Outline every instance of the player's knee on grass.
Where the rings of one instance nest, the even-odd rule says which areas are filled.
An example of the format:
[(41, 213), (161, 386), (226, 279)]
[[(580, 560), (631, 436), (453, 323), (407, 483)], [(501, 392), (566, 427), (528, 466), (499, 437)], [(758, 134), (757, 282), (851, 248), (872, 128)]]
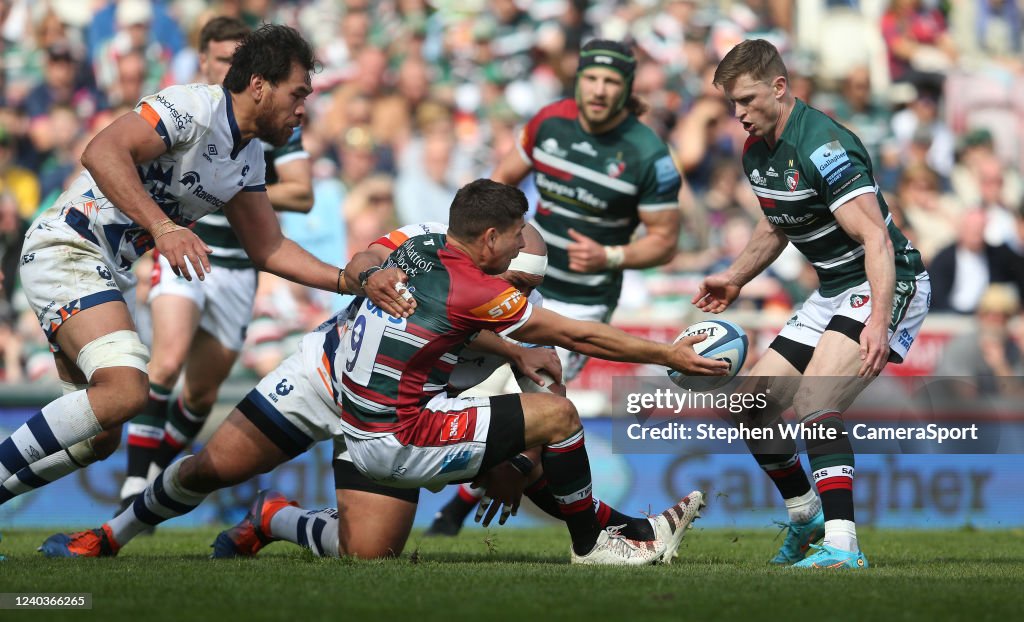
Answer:
[(340, 555), (369, 559), (394, 557), (401, 554), (411, 531), (419, 499), (419, 489), (402, 489), (389, 487), (371, 480), (357, 470), (355, 466), (347, 460), (335, 459), (333, 463), (338, 514), (338, 546)]

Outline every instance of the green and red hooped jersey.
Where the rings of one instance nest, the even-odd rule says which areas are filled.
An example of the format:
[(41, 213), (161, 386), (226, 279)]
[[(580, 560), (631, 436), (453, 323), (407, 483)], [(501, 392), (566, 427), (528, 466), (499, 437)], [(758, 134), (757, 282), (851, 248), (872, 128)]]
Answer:
[(762, 137), (749, 137), (744, 147), (743, 167), (767, 220), (781, 230), (814, 267), (819, 277), (821, 295), (830, 297), (867, 280), (864, 259), (864, 247), (848, 235), (838, 224), (833, 212), (861, 194), (874, 194), (895, 249), (896, 277), (898, 281), (912, 281), (927, 274), (920, 255), (894, 223), (883, 196), (874, 179), (872, 165), (863, 144), (856, 135), (823, 113), (796, 99), (795, 106), (778, 141), (772, 149)]
[(383, 267), (400, 267), (408, 277), (408, 287), (417, 300), (417, 310), (408, 319), (389, 316), (367, 299), (363, 301), (340, 341), (325, 342), (325, 357), (333, 360), (330, 370), (333, 389), (342, 407), (342, 418), (347, 425), (367, 433), (400, 433), (413, 425), (430, 399), (445, 389), (459, 354), (473, 335), (482, 330), (490, 330), (502, 335), (515, 331), (527, 321), (532, 313), (532, 306), (524, 295), (505, 281), (482, 272), (466, 254), (449, 246), (445, 235), (430, 233), (406, 238), (389, 257)]
[(579, 110), (574, 99), (565, 99), (546, 106), (532, 118), (524, 128), (517, 146), (522, 157), (533, 169), (540, 199), (534, 223), (548, 244), (549, 262), (545, 280), (539, 289), (546, 298), (580, 304), (601, 304), (614, 307), (619, 297), (622, 278), (621, 271), (611, 270), (585, 274), (569, 271), (567, 247), (572, 240), (568, 232), (570, 228), (605, 245), (627, 245), (639, 223), (639, 213), (677, 209), (681, 177), (668, 148), (651, 129), (631, 115), (609, 132), (597, 135), (586, 132), (578, 121)]

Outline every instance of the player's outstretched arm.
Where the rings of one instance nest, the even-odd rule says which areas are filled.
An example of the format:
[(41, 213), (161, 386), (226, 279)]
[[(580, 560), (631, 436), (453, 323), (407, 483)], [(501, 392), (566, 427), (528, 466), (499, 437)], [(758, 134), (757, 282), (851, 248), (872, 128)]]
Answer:
[(860, 337), (860, 352), (862, 363), (858, 375), (862, 377), (878, 375), (885, 365), (889, 356), (888, 325), (891, 317), (895, 286), (895, 258), (893, 245), (874, 194), (862, 194), (837, 208), (833, 213), (839, 226), (853, 239), (864, 246), (865, 269), (871, 293), (871, 314)]
[(159, 251), (169, 262), (175, 274), (192, 280), (185, 262), (187, 257), (201, 281), (210, 268), (207, 256), (211, 251), (192, 231), (173, 223), (148, 194), (139, 179), (135, 165), (154, 160), (167, 151), (167, 146), (158, 133), (136, 112), (129, 112), (116, 120), (91, 140), (82, 155), (81, 162), (90, 173), (104, 195), (119, 210), (150, 232)]
[(710, 275), (704, 279), (700, 289), (691, 302), (702, 311), (716, 313), (724, 311), (736, 298), (743, 287), (775, 261), (788, 244), (788, 240), (783, 232), (772, 225), (766, 218), (762, 218), (758, 223), (747, 245), (726, 271)]
[(694, 352), (693, 345), (703, 340), (705, 335), (697, 335), (681, 340), (675, 344), (663, 344), (636, 337), (603, 323), (574, 320), (541, 308), (534, 308), (530, 317), (523, 326), (512, 332), (510, 336), (524, 342), (557, 346), (589, 356), (614, 361), (663, 365), (689, 375), (725, 375), (728, 371), (728, 363), (703, 357)]
[(247, 254), (258, 268), (300, 284), (336, 293), (349, 293), (339, 267), (323, 262), (284, 236), (281, 230), (277, 217), (265, 192), (240, 192), (224, 206), (224, 212)]

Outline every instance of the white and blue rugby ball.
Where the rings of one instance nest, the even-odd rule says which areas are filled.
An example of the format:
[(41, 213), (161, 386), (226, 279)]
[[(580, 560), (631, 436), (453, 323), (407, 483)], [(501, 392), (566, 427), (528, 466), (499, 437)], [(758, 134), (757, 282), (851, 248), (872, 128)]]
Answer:
[(708, 338), (693, 345), (694, 352), (705, 357), (728, 362), (730, 366), (727, 376), (688, 376), (671, 369), (667, 372), (670, 379), (678, 386), (685, 389), (702, 390), (711, 390), (725, 385), (737, 374), (744, 364), (748, 348), (748, 338), (744, 330), (734, 323), (726, 320), (715, 319), (703, 321), (690, 325), (675, 339), (674, 343), (692, 335), (705, 334)]

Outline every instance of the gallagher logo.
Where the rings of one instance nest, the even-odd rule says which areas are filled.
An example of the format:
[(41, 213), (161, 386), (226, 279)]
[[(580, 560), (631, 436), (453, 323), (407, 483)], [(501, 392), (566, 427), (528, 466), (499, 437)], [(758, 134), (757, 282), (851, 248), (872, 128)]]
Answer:
[(850, 298), (850, 306), (856, 309), (862, 307), (869, 302), (870, 298), (868, 295), (853, 294)]

